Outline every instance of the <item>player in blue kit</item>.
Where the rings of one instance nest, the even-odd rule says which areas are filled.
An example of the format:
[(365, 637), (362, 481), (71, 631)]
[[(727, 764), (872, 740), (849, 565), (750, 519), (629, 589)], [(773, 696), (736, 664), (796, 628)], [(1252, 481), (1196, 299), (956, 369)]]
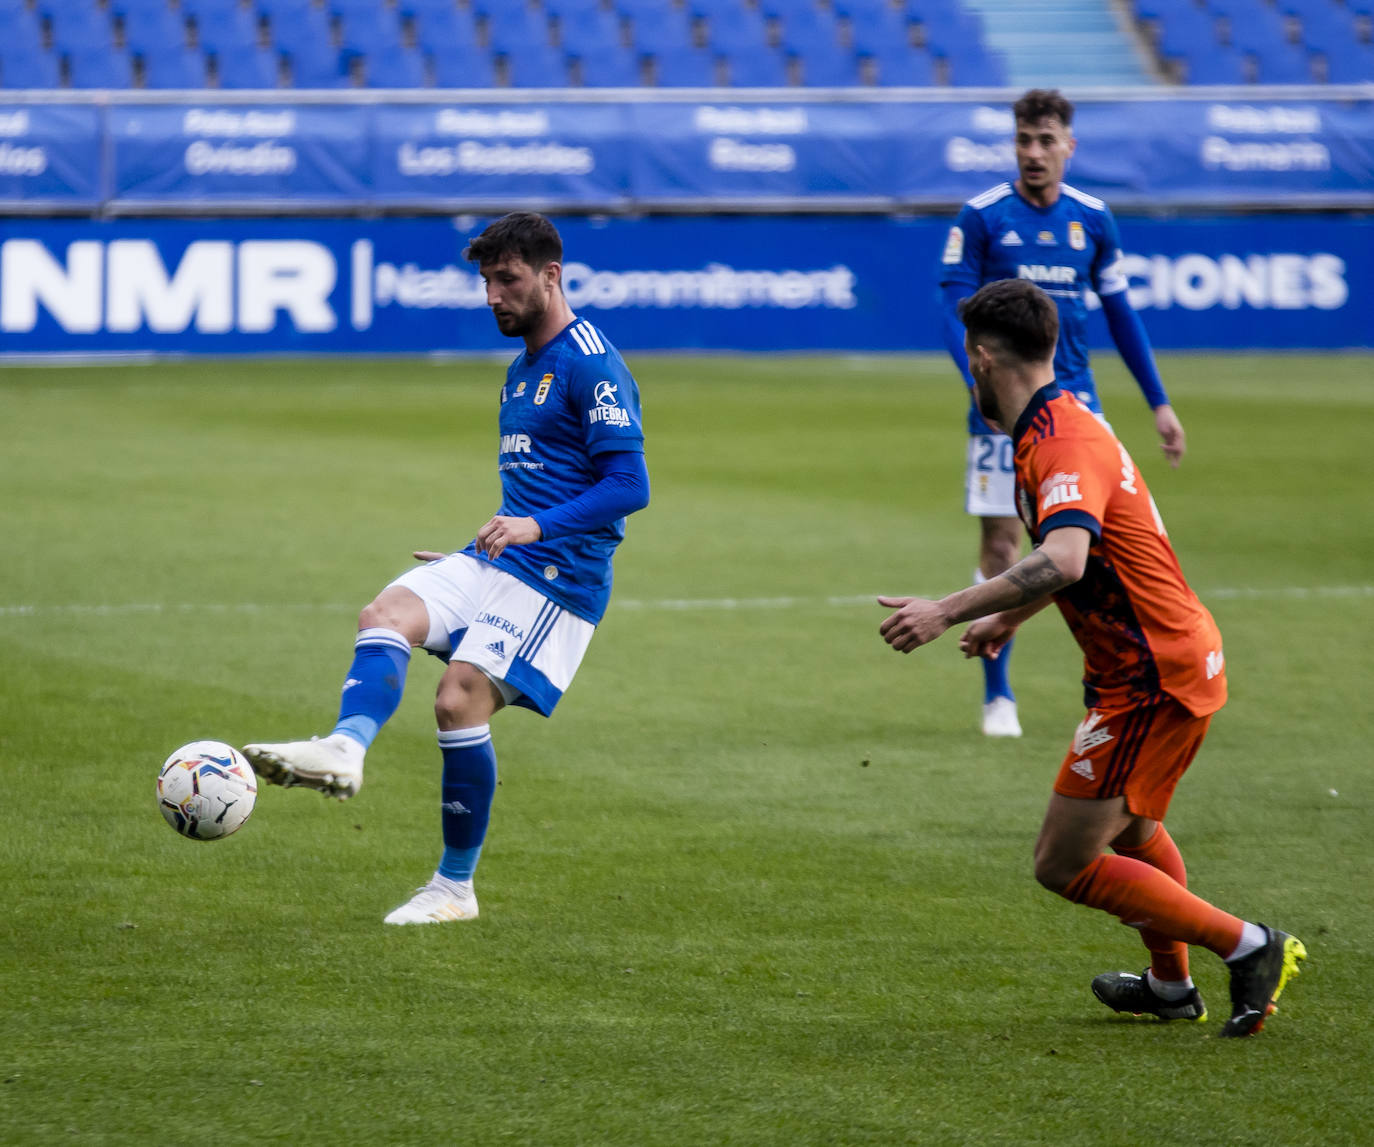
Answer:
[(270, 783), (311, 788), (342, 800), (355, 795), (362, 784), (364, 753), (400, 703), (412, 648), (419, 646), (448, 662), (437, 689), (435, 709), (443, 763), (441, 801), (442, 852), (436, 874), (408, 902), (384, 917), (387, 924), (418, 924), (475, 918), (479, 914), (472, 879), (486, 832), (496, 781), (496, 760), (488, 723), (496, 711), (513, 703), (549, 716), (570, 683), (609, 601), (612, 557), (625, 533), (625, 516), (648, 505), (649, 494), (638, 388), (622, 358), (593, 324), (574, 316), (562, 291), (562, 239), (543, 215), (515, 212), (492, 223), (469, 246), (464, 256), (477, 264), (486, 283), (487, 300), (502, 334), (523, 338), (526, 349), (511, 363), (499, 398), (501, 508), (458, 553), (415, 552), (426, 563), (403, 573), (362, 610), (337, 722), (330, 736), (306, 741), (244, 746), (256, 771)]
[[(972, 385), (958, 305), (984, 284), (1001, 279), (1028, 279), (1048, 293), (1057, 304), (1061, 331), (1054, 358), (1056, 382), (1100, 415), (1101, 409), (1089, 362), (1086, 328), (1089, 290), (1098, 296), (1115, 345), (1154, 412), (1156, 428), (1171, 465), (1177, 466), (1185, 451), (1185, 435), (1159, 377), (1144, 327), (1129, 301), (1126, 280), (1119, 270), (1120, 243), (1114, 218), (1104, 202), (1061, 182), (1077, 143), (1072, 133), (1073, 105), (1057, 91), (1028, 90), (1013, 106), (1018, 179), (999, 185), (966, 202), (950, 230), (941, 259), (944, 341), (971, 392)], [(1020, 557), (1022, 530), (1014, 505), (1013, 445), (1010, 438), (993, 430), (970, 402), (965, 511), (981, 520), (977, 581), (991, 579), (1011, 567)], [(1021, 727), (1008, 672), (1010, 642), (996, 658), (982, 660), (985, 682), (982, 728), (990, 736), (1021, 736)]]

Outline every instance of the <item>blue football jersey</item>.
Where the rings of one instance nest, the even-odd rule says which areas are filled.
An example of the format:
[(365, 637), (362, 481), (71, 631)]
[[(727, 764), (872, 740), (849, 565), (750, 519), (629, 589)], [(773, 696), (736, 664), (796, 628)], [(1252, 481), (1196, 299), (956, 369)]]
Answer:
[[(1119, 268), (1121, 256), (1119, 234), (1112, 214), (1104, 202), (1061, 182), (1059, 199), (1049, 208), (1038, 207), (1025, 200), (1011, 183), (1003, 183), (966, 202), (950, 230), (941, 259), (940, 284), (966, 284), (975, 289), (993, 281), (1011, 278), (1029, 279), (1048, 293), (1057, 304), (1061, 329), (1054, 359), (1056, 382), (1099, 414), (1102, 410), (1088, 360), (1086, 290), (1104, 296), (1127, 290), (1128, 283)], [(970, 417), (971, 432), (990, 432), (974, 410)]]
[[(596, 484), (598, 478), (592, 459), (600, 453), (644, 450), (639, 388), (620, 354), (590, 322), (576, 318), (533, 356), (525, 350), (511, 364), (501, 391), (499, 468), (502, 487), (501, 515), (525, 517), (571, 501)], [(612, 585), (612, 555), (625, 534), (624, 518), (592, 531), (508, 548), (492, 564), (535, 588), (570, 612), (595, 624), (604, 616)], [(463, 552), (488, 560), (477, 552), (474, 540)]]

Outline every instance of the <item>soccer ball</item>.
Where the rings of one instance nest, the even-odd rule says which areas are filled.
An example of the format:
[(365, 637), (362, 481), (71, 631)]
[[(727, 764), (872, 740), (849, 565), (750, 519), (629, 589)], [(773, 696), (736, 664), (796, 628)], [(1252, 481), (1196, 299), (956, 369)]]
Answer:
[(237, 749), (219, 741), (203, 740), (187, 744), (173, 752), (161, 767), (157, 780), (158, 805), (165, 819), (180, 835), (197, 840), (212, 840), (233, 834), (248, 820), (255, 804), (257, 789), (256, 777), (248, 761)]

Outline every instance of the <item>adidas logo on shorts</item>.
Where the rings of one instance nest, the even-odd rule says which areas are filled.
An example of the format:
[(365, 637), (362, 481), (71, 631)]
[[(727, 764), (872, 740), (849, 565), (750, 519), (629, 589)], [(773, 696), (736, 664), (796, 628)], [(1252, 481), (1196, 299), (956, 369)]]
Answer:
[(1071, 763), (1070, 770), (1090, 781), (1096, 780), (1091, 761), (1083, 759)]
[(487, 645), (485, 649), (500, 658), (504, 659), (506, 655), (504, 647), (504, 642), (500, 639)]

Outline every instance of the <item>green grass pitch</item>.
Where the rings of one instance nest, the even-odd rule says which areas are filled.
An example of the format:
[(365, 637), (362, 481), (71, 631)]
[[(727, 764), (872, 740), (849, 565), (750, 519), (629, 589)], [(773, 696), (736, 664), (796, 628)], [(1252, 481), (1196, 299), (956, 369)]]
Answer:
[(874, 594), (959, 589), (974, 563), (974, 527), (961, 511), (963, 389), (937, 357), (676, 357), (630, 356), (644, 391), (654, 503), (631, 522), (612, 608), (555, 719), (513, 710), (493, 722), (502, 778), (478, 883), (483, 916), (472, 924), (384, 930), (380, 919), (432, 871), (439, 845), (431, 696), (439, 664), (417, 656), (403, 706), (370, 755), (366, 788), (350, 804), (264, 787), (249, 825), (227, 841), (198, 845), (170, 832), (152, 800), (157, 765), (190, 739), (282, 739), (329, 731), (358, 609), (421, 548), (457, 548), (496, 506), (496, 363), (345, 360), (8, 369), (0, 373), (0, 1016), (0, 1144), (75, 1144), (992, 1145), (1356, 1144), (1370, 1142), (1374, 852), (1370, 764), (1374, 612), (1374, 364), (1368, 356), (1168, 356), (1161, 364), (1190, 437), (1182, 469), (1163, 465), (1144, 406), (1112, 356), (1099, 366), (1108, 414), (1146, 473), (1188, 575), (1222, 625), (1233, 696), (1175, 799), (1170, 822), (1202, 896), (1303, 937), (1311, 959), (1258, 1039), (1216, 1040), (1228, 1004), (1223, 967), (1203, 950), (1193, 964), (1213, 1016), (1205, 1026), (1134, 1023), (1106, 1012), (1087, 990), (1094, 973), (1145, 965), (1135, 933), (1036, 886), (1029, 855), (1054, 771), (1081, 712), (1078, 653), (1053, 612), (1026, 627), (1012, 663), (1027, 735), (991, 744), (975, 731), (981, 679), (949, 638), (904, 659), (881, 644)]

